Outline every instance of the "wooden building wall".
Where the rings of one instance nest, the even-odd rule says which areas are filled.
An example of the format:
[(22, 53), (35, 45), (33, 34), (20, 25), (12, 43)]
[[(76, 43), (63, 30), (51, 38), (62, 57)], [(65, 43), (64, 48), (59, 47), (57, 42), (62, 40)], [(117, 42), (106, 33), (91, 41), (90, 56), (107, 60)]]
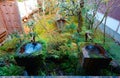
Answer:
[(2, 26), (2, 28), (5, 28), (6, 29), (8, 34), (10, 34), (14, 32), (15, 31), (22, 32), (23, 31), (22, 27), (21, 20), (18, 8), (17, 3), (15, 0), (2, 0), (4, 1), (0, 1), (0, 17), (3, 22), (4, 22)]
[[(6, 26), (3, 19), (3, 20), (2, 11), (0, 10), (0, 30), (5, 30), (6, 29)], [(1, 9), (1, 8), (0, 8)], [(2, 31), (1, 32), (2, 32)]]
[(5, 39), (7, 35), (6, 26), (5, 28), (6, 24), (5, 26), (1, 13), (1, 9), (0, 12), (0, 46), (1, 44)]
[[(110, 12), (109, 12), (108, 16), (112, 17), (113, 18), (117, 20), (120, 21), (120, 0), (111, 0), (109, 1), (109, 6), (111, 6), (112, 5)], [(105, 13), (106, 9), (109, 7), (106, 8), (104, 5), (101, 6), (101, 8), (100, 8), (101, 10), (98, 11), (102, 13)], [(112, 4), (113, 4), (113, 5)]]

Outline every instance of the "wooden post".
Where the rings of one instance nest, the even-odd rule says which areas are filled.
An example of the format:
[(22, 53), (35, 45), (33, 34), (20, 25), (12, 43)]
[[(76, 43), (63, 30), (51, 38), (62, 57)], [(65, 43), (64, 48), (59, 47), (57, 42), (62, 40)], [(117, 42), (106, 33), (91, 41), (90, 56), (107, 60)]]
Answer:
[(86, 43), (88, 40), (92, 41), (91, 33), (90, 32), (86, 32), (85, 35), (85, 39)]

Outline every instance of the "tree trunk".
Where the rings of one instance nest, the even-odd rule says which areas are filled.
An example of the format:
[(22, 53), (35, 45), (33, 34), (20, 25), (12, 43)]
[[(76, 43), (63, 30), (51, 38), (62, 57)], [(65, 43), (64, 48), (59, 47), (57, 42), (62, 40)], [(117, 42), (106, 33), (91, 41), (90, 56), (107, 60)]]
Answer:
[(45, 2), (46, 1), (42, 0), (42, 4), (43, 16), (45, 15)]
[(83, 18), (82, 17), (81, 10), (78, 14), (78, 27), (77, 31), (78, 33), (81, 32), (83, 23)]
[(104, 30), (103, 39), (103, 43), (105, 46), (105, 42), (106, 34), (105, 36), (106, 32), (106, 28), (107, 16), (105, 19), (104, 26)]
[(81, 32), (82, 28), (83, 22), (82, 12), (81, 11), (84, 6), (84, 0), (81, 0), (80, 3), (80, 11), (78, 13), (78, 27), (77, 31), (78, 33)]

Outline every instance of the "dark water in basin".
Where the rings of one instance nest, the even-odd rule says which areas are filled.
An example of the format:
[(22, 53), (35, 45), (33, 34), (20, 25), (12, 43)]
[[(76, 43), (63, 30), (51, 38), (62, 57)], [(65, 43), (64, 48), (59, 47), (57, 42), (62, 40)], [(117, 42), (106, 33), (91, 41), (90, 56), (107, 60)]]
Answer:
[(98, 48), (99, 47), (97, 47), (93, 45), (89, 45), (84, 48), (90, 53), (95, 53), (99, 54), (100, 52)]

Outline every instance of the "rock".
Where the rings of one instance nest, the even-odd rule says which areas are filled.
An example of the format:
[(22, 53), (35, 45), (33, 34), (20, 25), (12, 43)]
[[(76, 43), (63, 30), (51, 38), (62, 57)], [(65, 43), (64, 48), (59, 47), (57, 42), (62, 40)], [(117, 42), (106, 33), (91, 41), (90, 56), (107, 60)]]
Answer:
[(6, 65), (7, 64), (3, 61), (0, 61), (0, 67), (2, 67)]
[(119, 63), (117, 61), (113, 60), (110, 62), (110, 65), (115, 68), (119, 66)]
[(116, 73), (120, 74), (120, 66), (118, 62), (114, 60), (113, 59), (110, 63), (110, 70)]

